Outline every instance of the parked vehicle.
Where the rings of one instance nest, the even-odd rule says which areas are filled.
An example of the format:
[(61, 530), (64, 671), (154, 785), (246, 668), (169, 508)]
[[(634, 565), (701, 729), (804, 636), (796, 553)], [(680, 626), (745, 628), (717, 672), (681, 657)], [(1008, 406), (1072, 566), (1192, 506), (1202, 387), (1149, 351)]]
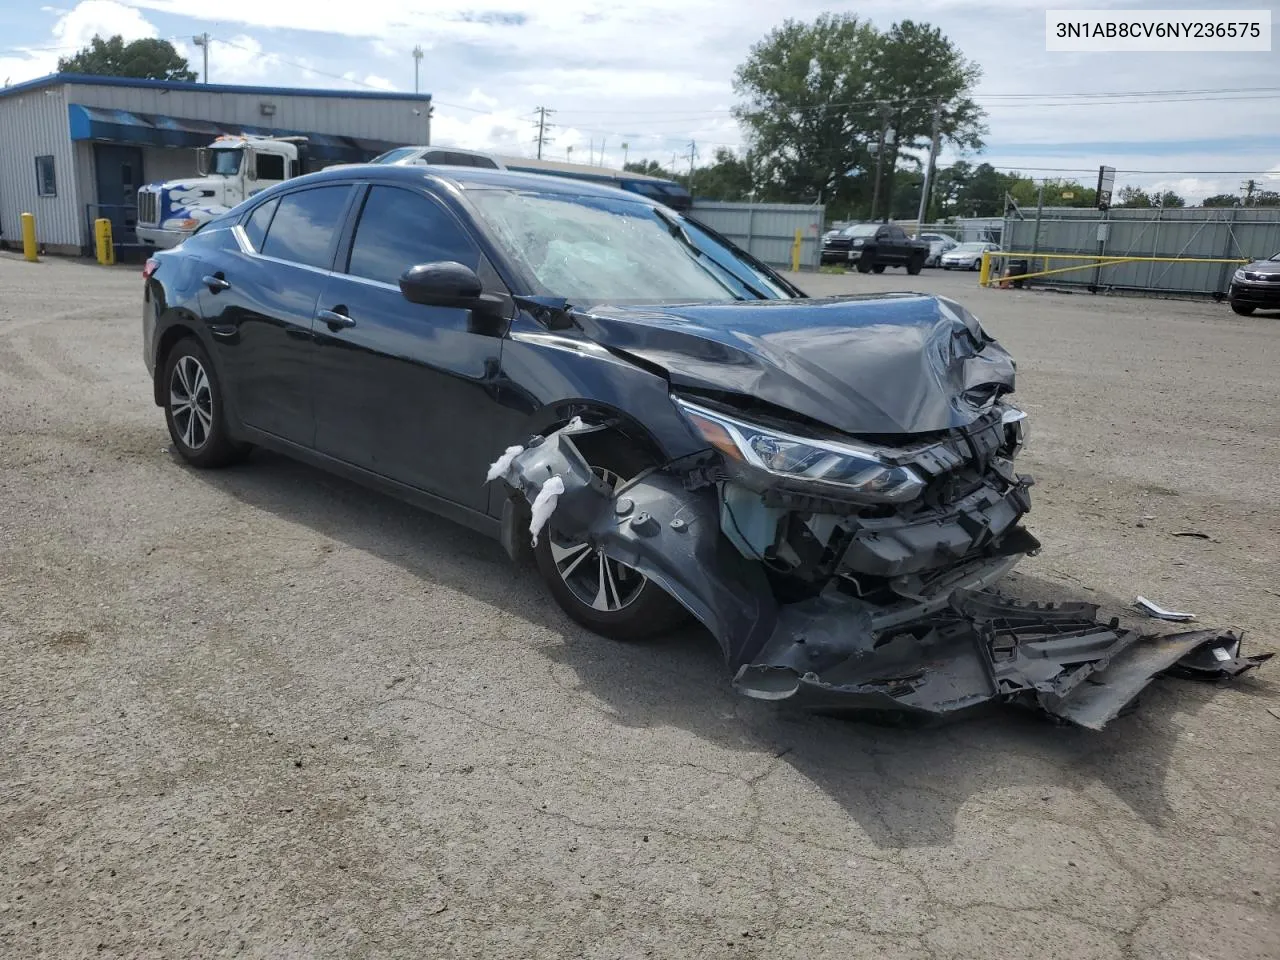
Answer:
[(824, 265), (834, 263), (847, 264), (853, 231), (857, 230), (860, 225), (852, 225), (839, 229), (829, 230), (823, 235), (820, 256), (820, 263)]
[(486, 153), (451, 147), (403, 146), (386, 151), (369, 162), (377, 164), (470, 166), (492, 169), (505, 169), (504, 164), (492, 156)]
[(909, 274), (915, 275), (920, 273), (929, 252), (929, 244), (909, 237), (901, 227), (891, 224), (862, 224), (846, 229), (849, 243), (848, 260), (860, 273), (882, 273), (887, 266), (905, 267)]
[(1280, 309), (1280, 253), (1271, 258), (1252, 262), (1234, 272), (1229, 289), (1229, 302), (1233, 311), (1241, 315), (1250, 315), (1257, 309)]
[(191, 235), (204, 223), (220, 215), (258, 192), (301, 174), (307, 140), (302, 136), (272, 137), (223, 135), (218, 137), (206, 148), (197, 150), (197, 176), (149, 184), (139, 188), (137, 195), (136, 234), (140, 242), (163, 249), (175, 246)]
[(987, 242), (966, 242), (958, 245), (940, 256), (940, 264), (945, 270), (958, 269), (979, 270), (983, 252), (999, 253), (1000, 249), (998, 244)]
[(959, 243), (953, 238), (945, 235), (934, 233), (926, 233), (917, 235), (916, 239), (929, 244), (929, 252), (925, 261), (925, 267), (935, 267), (939, 265), (942, 254), (954, 249)]
[[(993, 583), (1039, 543), (1020, 526), (1032, 482), (1012, 468), (1023, 444), (1024, 415), (1008, 401), (1015, 381), (1013, 360), (960, 303), (919, 293), (811, 300), (787, 280), (696, 221), (633, 194), (577, 181), (494, 170), (380, 164), (328, 170), (279, 184), (218, 217), (180, 247), (157, 253), (145, 264), (142, 319), (145, 361), (176, 452), (194, 467), (212, 468), (243, 460), (253, 445), (275, 450), (408, 500), (502, 539), (514, 557), (530, 549), (551, 594), (571, 618), (620, 640), (652, 636), (692, 613), (716, 635), (743, 693), (776, 699), (827, 670), (832, 650), (873, 649), (868, 635), (944, 610), (957, 592)], [(1011, 694), (1013, 679), (988, 688)]]
[(642, 196), (678, 211), (687, 211), (693, 208), (693, 197), (683, 185), (673, 180), (626, 171), (620, 171), (604, 167), (532, 158), (500, 157), (506, 169), (519, 172), (534, 173), (567, 178), (619, 189)]

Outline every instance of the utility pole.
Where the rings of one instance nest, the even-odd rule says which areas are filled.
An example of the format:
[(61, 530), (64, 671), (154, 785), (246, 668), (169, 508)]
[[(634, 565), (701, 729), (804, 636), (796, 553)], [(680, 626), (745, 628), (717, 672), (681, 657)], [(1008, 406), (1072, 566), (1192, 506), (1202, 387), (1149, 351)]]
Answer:
[(209, 34), (206, 32), (200, 35), (192, 37), (192, 41), (194, 45), (202, 47), (203, 51), (203, 65), (202, 82), (208, 84), (209, 56), (209, 47), (211, 39)]
[(601, 167), (605, 166), (605, 148), (606, 138), (602, 137), (598, 163)]
[(591, 166), (595, 164), (595, 157), (594, 138), (589, 139), (589, 158), (588, 162)]
[(537, 133), (535, 140), (537, 147), (537, 151), (536, 155), (538, 159), (542, 158), (543, 145), (553, 142), (551, 138), (547, 136), (547, 131), (554, 125), (547, 123), (547, 116), (556, 112), (543, 106), (535, 108), (538, 115), (537, 124)]
[(688, 190), (691, 197), (693, 194), (694, 166), (697, 154), (696, 149), (696, 142), (691, 140), (689, 144), (689, 167)]
[(1242, 184), (1242, 188), (1245, 193), (1243, 204), (1245, 206), (1249, 206), (1258, 183), (1253, 179), (1249, 179)]
[(931, 141), (929, 157), (922, 185), (921, 197), (917, 219), (917, 236), (923, 228), (929, 211), (930, 197), (940, 139), (940, 123), (942, 107), (942, 103), (940, 99), (935, 104), (933, 115)]
[(880, 101), (879, 108), (881, 123), (876, 152), (877, 157), (870, 219), (873, 223), (876, 219), (878, 209), (883, 165), (883, 157), (886, 138), (889, 127), (889, 119), (891, 115), (891, 107), (886, 101)]
[(424, 55), (424, 51), (420, 45), (415, 45), (412, 51), (412, 56), (414, 60), (415, 81), (414, 90), (415, 95), (419, 93), (419, 65)]
[(623, 170), (626, 169), (628, 153), (628, 149), (629, 145), (627, 142), (623, 142), (621, 145), (623, 152)]
[(573, 147), (574, 146), (570, 145), (566, 147), (566, 160), (567, 162), (571, 161)]

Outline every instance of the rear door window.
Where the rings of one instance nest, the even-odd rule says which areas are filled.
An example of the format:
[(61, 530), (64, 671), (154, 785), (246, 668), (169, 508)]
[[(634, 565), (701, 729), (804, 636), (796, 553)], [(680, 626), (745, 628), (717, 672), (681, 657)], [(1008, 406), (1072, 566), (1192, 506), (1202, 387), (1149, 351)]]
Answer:
[(273, 199), (255, 208), (243, 225), (243, 229), (254, 251), (261, 251), (265, 237), (273, 215), (279, 202), (277, 199)]
[(414, 265), (450, 260), (478, 269), (480, 258), (477, 246), (456, 219), (437, 202), (417, 193), (398, 188), (374, 185), (370, 190), (356, 228), (347, 272), (353, 275), (395, 285), (405, 270)]
[(286, 195), (281, 198), (269, 226), (261, 251), (264, 255), (327, 270), (331, 265), (333, 244), (351, 188), (347, 184), (311, 188)]

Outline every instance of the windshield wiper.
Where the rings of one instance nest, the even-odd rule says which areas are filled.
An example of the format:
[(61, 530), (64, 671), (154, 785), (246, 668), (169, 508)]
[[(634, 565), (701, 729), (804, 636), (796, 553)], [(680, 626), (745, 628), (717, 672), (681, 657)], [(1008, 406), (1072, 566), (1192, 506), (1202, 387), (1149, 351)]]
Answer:
[[(699, 258), (705, 260), (713, 266), (719, 273), (727, 275), (739, 283), (758, 300), (770, 299), (764, 293), (724, 267), (711, 257), (695, 243), (685, 230), (680, 222), (670, 216), (660, 209), (655, 209), (654, 213), (667, 225), (672, 236), (678, 239), (692, 252)], [(747, 298), (739, 296), (735, 292), (735, 299), (743, 300)], [(724, 283), (723, 278), (717, 277), (719, 282)], [(726, 287), (733, 294), (733, 289)]]

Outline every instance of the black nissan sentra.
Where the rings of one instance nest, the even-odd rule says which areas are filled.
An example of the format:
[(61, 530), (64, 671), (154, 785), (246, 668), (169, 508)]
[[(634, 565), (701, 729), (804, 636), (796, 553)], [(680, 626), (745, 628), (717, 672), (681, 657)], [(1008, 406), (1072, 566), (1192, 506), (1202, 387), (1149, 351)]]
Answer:
[[(867, 677), (853, 681), (840, 672), (900, 626), (928, 646), (915, 626), (1000, 577), (1039, 544), (1019, 523), (1029, 508), (1029, 480), (1012, 467), (1023, 443), (1024, 416), (1006, 398), (1015, 385), (1013, 360), (961, 305), (945, 298), (912, 293), (815, 299), (695, 220), (630, 193), (552, 177), (478, 168), (348, 166), (288, 181), (248, 199), (173, 250), (157, 253), (145, 266), (144, 355), (177, 452), (194, 467), (216, 468), (242, 460), (255, 447), (269, 448), (368, 484), (499, 538), (515, 557), (530, 549), (551, 593), (571, 618), (606, 636), (632, 640), (660, 633), (692, 614), (716, 635), (742, 692), (770, 699), (789, 696), (806, 683), (867, 692)], [(876, 697), (909, 700), (911, 671), (894, 667)]]

